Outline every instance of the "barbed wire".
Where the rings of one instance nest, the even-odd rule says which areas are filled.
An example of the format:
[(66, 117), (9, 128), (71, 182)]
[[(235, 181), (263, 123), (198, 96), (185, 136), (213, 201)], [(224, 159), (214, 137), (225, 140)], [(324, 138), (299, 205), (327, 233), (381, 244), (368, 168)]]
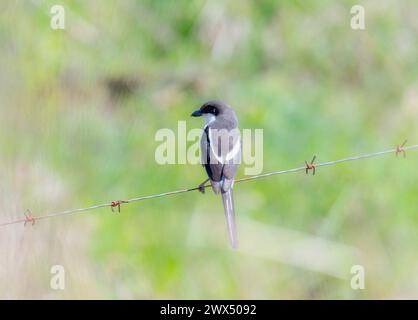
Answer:
[[(86, 212), (102, 208), (109, 207), (113, 210), (117, 208), (119, 212), (121, 205), (131, 203), (168, 196), (180, 194), (195, 191), (202, 191), (212, 185), (207, 183), (200, 186), (155, 194), (137, 197), (126, 200), (116, 200), (106, 203), (91, 206), (83, 208), (73, 209), (56, 212), (38, 216), (33, 216), (29, 209), (26, 211), (23, 218), (7, 222), (0, 223), (0, 227), (21, 223), (25, 225), (30, 222), (33, 225), (36, 221), (51, 218)], [(235, 183), (241, 183), (273, 176), (303, 171), (307, 174), (311, 171), (315, 175), (316, 168), (335, 165), (346, 162), (354, 161), (391, 154), (396, 154), (397, 157), (401, 153), (405, 158), (407, 150), (411, 150), (418, 149), (418, 144), (409, 146), (405, 146), (406, 140), (403, 144), (399, 145), (392, 149), (345, 158), (337, 160), (319, 163), (315, 163), (316, 156), (314, 156), (311, 162), (305, 161), (305, 166), (284, 170), (271, 172), (242, 178), (235, 180)]]

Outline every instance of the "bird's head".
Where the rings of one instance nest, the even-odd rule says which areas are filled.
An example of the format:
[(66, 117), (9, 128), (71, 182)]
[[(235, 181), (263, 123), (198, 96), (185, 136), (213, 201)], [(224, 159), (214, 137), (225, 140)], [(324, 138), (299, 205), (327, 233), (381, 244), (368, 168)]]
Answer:
[(191, 115), (193, 117), (198, 117), (203, 116), (205, 119), (207, 124), (213, 121), (218, 117), (223, 116), (223, 117), (228, 116), (232, 118), (235, 118), (235, 114), (231, 107), (228, 106), (225, 102), (218, 100), (212, 100), (205, 102), (198, 110), (194, 111)]

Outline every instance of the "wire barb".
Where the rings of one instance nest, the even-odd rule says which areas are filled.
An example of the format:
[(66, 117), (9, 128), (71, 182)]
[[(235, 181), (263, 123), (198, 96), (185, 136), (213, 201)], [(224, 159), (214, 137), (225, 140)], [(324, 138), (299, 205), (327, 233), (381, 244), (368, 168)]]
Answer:
[(402, 145), (397, 145), (395, 153), (397, 157), (399, 153), (403, 153), (403, 157), (406, 158), (406, 155), (405, 146), (407, 142), (407, 140), (405, 140)]
[[(378, 157), (395, 153), (397, 154), (404, 153), (408, 150), (414, 150), (418, 149), (418, 144), (406, 146), (406, 141), (401, 145), (393, 149), (364, 154), (316, 164), (314, 162), (316, 157), (315, 155), (310, 163), (305, 160), (305, 166), (284, 170), (276, 171), (240, 178), (235, 180), (235, 183), (241, 183), (278, 175), (293, 173), (305, 171), (307, 174), (311, 169), (314, 175), (317, 167), (331, 166), (343, 163)], [(210, 184), (202, 184), (200, 186), (155, 194), (133, 198), (126, 200), (118, 200), (82, 208), (65, 210), (42, 215), (36, 217), (36, 220), (40, 220), (86, 212), (103, 208), (111, 207), (113, 212), (115, 207), (117, 207), (120, 213), (120, 204), (137, 202), (152, 199), (175, 195), (181, 194), (194, 191), (200, 191), (203, 189), (210, 187)], [(24, 222), (25, 226), (28, 222), (35, 223), (35, 218), (28, 209), (25, 214), (25, 218), (6, 222), (0, 223), (0, 227)]]
[(305, 170), (306, 168), (306, 173), (307, 175), (309, 171), (312, 170), (314, 176), (316, 172), (316, 164), (315, 166), (314, 162), (316, 158), (316, 155), (314, 155), (310, 163), (308, 163), (305, 159), (305, 166), (306, 164)]
[(25, 218), (24, 221), (24, 225), (25, 227), (27, 223), (31, 223), (32, 225), (32, 227), (35, 223), (35, 219), (32, 214), (30, 210), (28, 208), (24, 214)]
[(116, 206), (118, 209), (119, 214), (120, 212), (120, 208), (121, 204), (128, 203), (130, 202), (126, 200), (115, 200), (110, 203), (110, 205), (112, 212), (115, 212), (114, 209)]

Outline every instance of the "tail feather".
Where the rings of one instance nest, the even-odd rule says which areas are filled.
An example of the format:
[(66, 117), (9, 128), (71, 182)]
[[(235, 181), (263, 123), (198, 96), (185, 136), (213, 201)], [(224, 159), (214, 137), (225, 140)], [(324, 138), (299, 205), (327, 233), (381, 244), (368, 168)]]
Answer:
[(227, 225), (229, 238), (232, 248), (236, 249), (238, 245), (236, 229), (235, 218), (234, 206), (233, 195), (233, 191), (231, 187), (230, 189), (226, 191), (222, 191), (222, 197), (225, 214)]

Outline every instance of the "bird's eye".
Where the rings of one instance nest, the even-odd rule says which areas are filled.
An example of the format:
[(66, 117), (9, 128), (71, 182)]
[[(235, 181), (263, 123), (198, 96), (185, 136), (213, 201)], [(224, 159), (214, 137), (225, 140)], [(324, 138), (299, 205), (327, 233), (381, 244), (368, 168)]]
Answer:
[(212, 111), (213, 114), (216, 114), (216, 110), (217, 112), (216, 108), (213, 108)]

